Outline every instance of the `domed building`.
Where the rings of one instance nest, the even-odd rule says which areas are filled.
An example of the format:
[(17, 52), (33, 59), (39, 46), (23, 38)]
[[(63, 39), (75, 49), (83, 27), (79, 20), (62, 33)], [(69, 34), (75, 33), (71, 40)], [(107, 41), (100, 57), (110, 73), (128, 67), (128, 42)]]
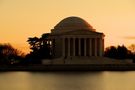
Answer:
[(51, 40), (52, 48), (52, 54), (53, 58), (63, 58), (63, 59), (75, 57), (84, 57), (99, 56), (103, 56), (104, 50), (104, 34), (96, 31), (88, 22), (83, 19), (79, 17), (67, 17), (58, 23), (51, 31), (49, 39)]
[(85, 65), (96, 64), (94, 65), (101, 64), (125, 64), (132, 63), (132, 60), (121, 60), (108, 58), (103, 56), (104, 52), (104, 34), (96, 31), (88, 22), (83, 19), (79, 17), (67, 17), (58, 23), (51, 31), (51, 33), (49, 33), (48, 42), (51, 46), (51, 51), (52, 59), (42, 60), (42, 64), (51, 65), (49, 64), (56, 65)]

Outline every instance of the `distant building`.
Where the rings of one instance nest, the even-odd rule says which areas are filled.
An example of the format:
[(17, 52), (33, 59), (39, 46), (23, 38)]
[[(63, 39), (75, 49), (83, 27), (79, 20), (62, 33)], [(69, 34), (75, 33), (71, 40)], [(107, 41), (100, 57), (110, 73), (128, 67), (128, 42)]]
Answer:
[(104, 50), (104, 34), (96, 31), (90, 24), (83, 19), (78, 17), (67, 17), (58, 23), (51, 31), (49, 39), (51, 40), (52, 50), (52, 54), (54, 58), (62, 58), (67, 59), (65, 58), (80, 57), (84, 57), (99, 56), (103, 56)]

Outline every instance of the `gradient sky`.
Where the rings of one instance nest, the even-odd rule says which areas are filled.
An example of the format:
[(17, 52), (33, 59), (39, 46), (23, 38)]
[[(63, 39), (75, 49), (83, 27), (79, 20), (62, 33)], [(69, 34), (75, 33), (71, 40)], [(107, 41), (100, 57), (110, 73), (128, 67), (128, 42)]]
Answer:
[(128, 46), (131, 44), (135, 44), (135, 0), (0, 0), (0, 43), (9, 43), (23, 51), (27, 52), (28, 50), (27, 38), (30, 37), (39, 36), (44, 33), (48, 32), (61, 20), (66, 17), (72, 16), (76, 16), (80, 17), (84, 19), (95, 28), (97, 32), (102, 32), (106, 35), (105, 38), (105, 45), (106, 47), (112, 45), (120, 45), (124, 44), (124, 45)]

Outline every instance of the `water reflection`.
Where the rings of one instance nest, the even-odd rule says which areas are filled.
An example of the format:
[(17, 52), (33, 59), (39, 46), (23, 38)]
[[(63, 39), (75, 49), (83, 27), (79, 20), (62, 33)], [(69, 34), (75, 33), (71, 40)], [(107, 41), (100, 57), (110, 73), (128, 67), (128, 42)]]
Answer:
[(125, 72), (105, 72), (103, 76), (104, 76), (104, 86), (105, 90), (135, 90), (135, 83), (134, 85), (135, 81), (135, 72), (133, 71), (129, 71)]
[(135, 72), (1, 72), (0, 75), (0, 90), (135, 90), (135, 85), (134, 87), (135, 79)]

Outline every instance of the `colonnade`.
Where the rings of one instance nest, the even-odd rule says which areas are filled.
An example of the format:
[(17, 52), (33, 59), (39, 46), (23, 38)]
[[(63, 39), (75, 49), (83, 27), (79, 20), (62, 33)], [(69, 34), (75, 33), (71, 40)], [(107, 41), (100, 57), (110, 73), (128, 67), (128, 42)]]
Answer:
[(103, 54), (103, 50), (104, 46), (103, 43), (104, 43), (102, 39), (100, 38), (62, 38), (62, 55), (63, 57), (78, 56), (102, 56)]

